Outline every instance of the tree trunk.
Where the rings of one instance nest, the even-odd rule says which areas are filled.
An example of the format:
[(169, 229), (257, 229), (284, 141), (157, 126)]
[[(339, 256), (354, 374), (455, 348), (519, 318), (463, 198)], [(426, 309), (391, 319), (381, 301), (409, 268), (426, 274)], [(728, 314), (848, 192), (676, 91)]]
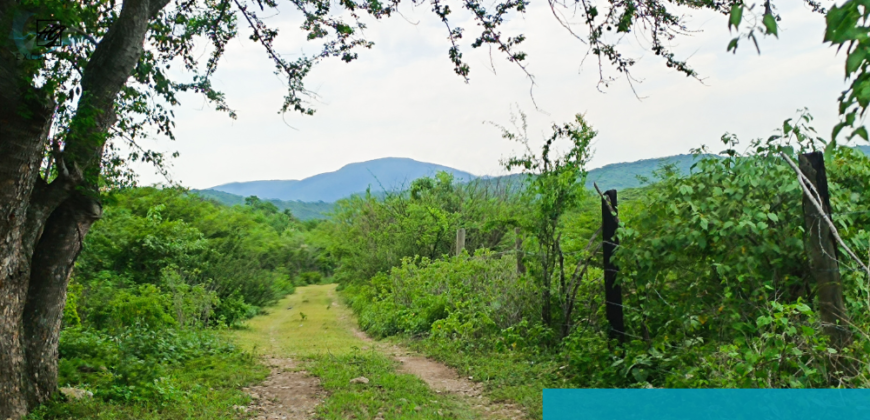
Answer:
[(74, 263), (82, 248), (82, 243), (92, 224), (101, 216), (102, 211), (99, 201), (80, 193), (75, 193), (55, 210), (48, 219), (32, 259), (32, 270), (23, 319), (24, 331), (24, 345), (27, 357), (28, 404), (34, 406), (48, 399), (57, 390), (58, 342), (60, 329), (67, 293), (67, 288)]
[(551, 304), (551, 278), (552, 272), (549, 265), (551, 262), (550, 256), (552, 251), (549, 246), (547, 252), (542, 257), (544, 262), (543, 267), (543, 273), (541, 294), (542, 302), (542, 323), (547, 327), (551, 326), (552, 321)]
[(25, 355), (21, 340), (22, 336), (22, 321), (30, 273), (30, 254), (34, 243), (29, 240), (33, 235), (34, 224), (28, 222), (29, 204), (39, 172), (51, 119), (53, 104), (44, 98), (37, 89), (15, 85), (16, 80), (5, 77), (17, 71), (15, 62), (0, 57), (0, 419), (16, 419), (26, 414), (27, 408), (25, 394)]

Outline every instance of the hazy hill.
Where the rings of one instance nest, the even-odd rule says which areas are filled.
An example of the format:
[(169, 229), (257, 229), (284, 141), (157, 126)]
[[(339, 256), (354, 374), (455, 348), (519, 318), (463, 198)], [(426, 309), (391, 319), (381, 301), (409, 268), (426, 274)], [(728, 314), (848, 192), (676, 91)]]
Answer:
[(652, 179), (652, 175), (655, 170), (666, 164), (674, 164), (682, 174), (688, 174), (692, 165), (695, 161), (694, 156), (690, 154), (672, 156), (606, 165), (600, 168), (589, 170), (587, 178), (587, 187), (592, 188), (595, 181), (603, 192), (612, 188), (618, 190), (638, 187), (642, 184), (638, 179), (638, 175)]
[(371, 161), (349, 164), (336, 171), (317, 175), (301, 180), (280, 180), (241, 182), (220, 185), (210, 189), (245, 197), (254, 195), (264, 199), (313, 202), (319, 201), (332, 202), (350, 195), (363, 192), (370, 187), (373, 192), (387, 190), (400, 189), (419, 177), (435, 175), (439, 171), (451, 172), (457, 180), (470, 180), (475, 178), (473, 174), (441, 165), (422, 162), (407, 158), (384, 158)]
[[(328, 216), (324, 215), (333, 209), (333, 203), (317, 202), (286, 201), (270, 199), (268, 201), (274, 204), (281, 210), (289, 209), (294, 216), (301, 220), (320, 219), (324, 219)], [(244, 197), (220, 191), (212, 190), (194, 190), (193, 192), (205, 198), (213, 200), (225, 205), (231, 206), (244, 204)]]
[[(431, 176), (442, 170), (453, 173), (457, 180), (466, 181), (477, 178), (470, 173), (435, 164), (420, 162), (405, 158), (385, 158), (366, 162), (350, 164), (334, 172), (326, 173), (301, 180), (277, 181), (258, 181), (224, 184), (208, 190), (199, 190), (194, 192), (227, 205), (244, 204), (244, 197), (254, 195), (271, 202), (281, 209), (290, 209), (295, 216), (303, 220), (326, 218), (325, 214), (333, 209), (333, 201), (364, 191), (370, 185), (373, 192), (398, 189), (409, 184), (412, 180), (425, 176)], [(624, 190), (642, 186), (638, 176), (652, 179), (653, 172), (665, 164), (674, 164), (682, 174), (688, 174), (695, 159), (690, 154), (612, 164), (588, 171), (587, 187), (591, 189), (594, 181), (604, 191), (610, 189)], [(483, 179), (487, 183), (506, 183), (520, 185), (523, 176), (517, 174)], [(870, 155), (870, 146), (856, 146), (865, 154)], [(275, 197), (300, 197), (282, 200)]]

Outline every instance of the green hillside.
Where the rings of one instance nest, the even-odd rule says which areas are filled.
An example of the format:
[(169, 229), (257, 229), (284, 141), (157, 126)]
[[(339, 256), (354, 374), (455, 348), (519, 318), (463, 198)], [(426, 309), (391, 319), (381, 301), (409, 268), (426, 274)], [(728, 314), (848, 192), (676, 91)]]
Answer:
[[(300, 220), (323, 219), (327, 218), (326, 213), (330, 212), (333, 207), (333, 203), (317, 202), (288, 201), (269, 199), (271, 200), (265, 200), (275, 205), (281, 210), (289, 209), (294, 216)], [(244, 197), (237, 195), (215, 190), (193, 190), (192, 192), (200, 196), (228, 206), (240, 205), (244, 204)]]
[(682, 174), (688, 174), (692, 165), (695, 161), (694, 155), (683, 154), (674, 156), (641, 160), (633, 162), (627, 162), (608, 165), (589, 171), (586, 184), (588, 188), (593, 188), (593, 182), (598, 184), (599, 188), (603, 191), (611, 189), (624, 190), (622, 189), (641, 187), (642, 183), (639, 177), (647, 178), (653, 181), (652, 176), (654, 171), (667, 164), (673, 164)]

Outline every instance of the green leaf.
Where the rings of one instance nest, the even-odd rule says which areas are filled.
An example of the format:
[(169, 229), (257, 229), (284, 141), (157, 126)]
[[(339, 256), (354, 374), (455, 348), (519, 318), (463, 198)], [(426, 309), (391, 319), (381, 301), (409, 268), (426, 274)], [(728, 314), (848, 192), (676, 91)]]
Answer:
[(851, 137), (855, 137), (853, 136), (857, 135), (861, 137), (866, 141), (870, 139), (868, 139), (868, 133), (866, 127), (862, 126), (854, 131), (850, 136)]
[(853, 73), (859, 69), (864, 62), (866, 62), (867, 54), (867, 48), (858, 47), (848, 55), (846, 62), (846, 76), (849, 77)]
[(771, 221), (775, 223), (779, 220), (777, 215), (773, 213), (768, 213), (767, 216)]
[(773, 34), (778, 38), (777, 26), (776, 21), (772, 14), (768, 13), (763, 16), (763, 23), (766, 29), (768, 34)]
[(735, 53), (736, 55), (736, 51), (738, 44), (738, 39), (740, 38), (733, 38), (729, 43), (726, 52), (729, 52), (733, 50)]
[(734, 4), (731, 8), (729, 23), (729, 31), (732, 26), (737, 30), (742, 20), (743, 5), (741, 4)]

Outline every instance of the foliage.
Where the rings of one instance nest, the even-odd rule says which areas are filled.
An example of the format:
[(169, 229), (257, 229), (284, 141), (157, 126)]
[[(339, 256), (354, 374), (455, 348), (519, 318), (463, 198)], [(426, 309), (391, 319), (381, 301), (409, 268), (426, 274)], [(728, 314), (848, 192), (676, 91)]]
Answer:
[[(812, 304), (816, 298), (815, 283), (804, 249), (804, 223), (800, 191), (793, 171), (776, 155), (780, 150), (793, 155), (824, 146), (809, 127), (810, 117), (802, 113), (796, 121), (787, 120), (780, 135), (752, 142), (748, 154), (737, 153), (735, 136), (724, 135), (726, 159), (701, 159), (693, 175), (684, 178), (665, 170), (662, 181), (650, 188), (645, 196), (623, 209), (618, 256), (629, 321), (635, 335), (647, 335), (646, 342), (660, 354), (672, 353), (679, 361), (669, 361), (668, 373), (655, 380), (669, 386), (808, 387), (847, 382), (859, 386), (868, 372), (848, 376), (832, 368), (827, 344)], [(866, 208), (859, 186), (870, 182), (870, 162), (862, 152), (833, 144), (824, 148), (833, 208), (839, 231), (864, 253), (867, 249)], [(848, 312), (855, 329), (854, 346), (844, 349), (844, 357), (863, 360), (865, 343), (859, 331), (867, 331), (865, 280), (844, 261), (840, 261)], [(645, 363), (651, 378), (655, 369), (666, 370), (657, 362)]]
[[(104, 217), (87, 236), (71, 282), (59, 347), (59, 384), (93, 391), (95, 402), (52, 403), (34, 413), (33, 418), (64, 418), (72, 413), (104, 410), (119, 415), (136, 412), (136, 417), (167, 418), (232, 418), (236, 415), (227, 401), (245, 402), (246, 396), (229, 388), (264, 377), (264, 368), (223, 339), (213, 327), (232, 326), (258, 313), (261, 308), (292, 292), (295, 283), (305, 284), (328, 274), (327, 268), (318, 265), (318, 250), (305, 244), (310, 227), (268, 203), (251, 198), (245, 206), (225, 207), (199, 198), (180, 189), (137, 188), (117, 191), (108, 196)], [(211, 387), (226, 388), (217, 392), (225, 399), (213, 399)], [(204, 408), (202, 414), (187, 412), (200, 404)]]
[[(689, 173), (681, 173), (671, 164), (657, 170), (655, 182), (631, 192), (631, 199), (620, 203), (619, 245), (616, 256), (629, 340), (623, 344), (608, 339), (598, 254), (583, 251), (600, 220), (601, 200), (579, 192), (551, 232), (559, 232), (566, 261), (575, 253), (592, 259), (576, 293), (578, 307), (569, 320), (574, 329), (565, 335), (540, 319), (540, 271), (531, 266), (525, 276), (517, 276), (515, 255), (479, 250), (472, 255), (433, 259), (413, 257), (343, 289), (363, 328), (377, 335), (401, 335), (414, 346), (480, 380), (495, 394), (521, 403), (533, 415), (540, 416), (540, 388), (589, 387), (755, 388), (866, 387), (870, 380), (867, 356), (870, 352), (867, 279), (850, 260), (839, 259), (851, 340), (841, 349), (830, 342), (819, 316), (816, 282), (805, 251), (806, 241), (802, 197), (795, 174), (778, 153), (786, 153), (796, 159), (798, 154), (816, 150), (824, 152), (834, 221), (842, 237), (859, 256), (870, 252), (870, 203), (863, 191), (870, 181), (870, 159), (861, 150), (822, 140), (811, 126), (812, 118), (802, 110), (797, 118), (786, 120), (777, 134), (750, 142), (745, 152), (737, 151), (738, 139), (729, 133), (721, 137), (726, 149), (717, 156), (702, 148), (695, 151), (696, 161)], [(518, 200), (534, 212), (516, 212), (517, 223), (535, 235), (542, 218), (537, 208), (548, 190), (538, 186), (547, 180), (529, 176)], [(532, 238), (524, 243), (524, 253), (533, 255), (540, 239)], [(566, 266), (573, 267), (582, 257), (574, 257)]]
[[(302, 221), (317, 220), (325, 219), (333, 207), (333, 203), (317, 202), (287, 201), (271, 199), (265, 201), (267, 201), (273, 204), (281, 211), (288, 211), (296, 218)], [(245, 201), (244, 197), (220, 191), (211, 189), (207, 190), (194, 190), (193, 192), (204, 198), (212, 200), (217, 203), (229, 206), (238, 205), (243, 205)]]
[(533, 305), (535, 288), (529, 279), (515, 275), (515, 257), (501, 257), (485, 250), (480, 250), (472, 257), (466, 253), (443, 260), (430, 260), (426, 258), (404, 259), (401, 266), (393, 268), (388, 274), (383, 273), (376, 276), (367, 284), (349, 286), (346, 290), (352, 308), (358, 313), (360, 326), (369, 332), (379, 336), (386, 336), (400, 333), (425, 334), (457, 340), (471, 340), (489, 335), (535, 314), (538, 309)]
[(93, 329), (67, 329), (62, 332), (59, 350), (61, 361), (59, 366), (61, 386), (83, 386), (93, 389), (95, 397), (110, 400), (168, 403), (185, 397), (169, 373), (172, 368), (190, 360), (206, 357), (235, 357), (236, 352), (233, 346), (218, 338), (215, 333), (207, 330), (157, 329), (142, 323), (108, 333)]
[(329, 222), (321, 225), (315, 230), (320, 236), (315, 236), (312, 243), (326, 250), (334, 261), (336, 279), (344, 284), (364, 280), (400, 264), (403, 257), (425, 256), (432, 260), (455, 252), (455, 236), (458, 228), (466, 229), (466, 248), (471, 252), (480, 248), (501, 249), (508, 245), (506, 240), (510, 226), (515, 226), (517, 214), (521, 211), (511, 186), (497, 182), (475, 181), (457, 185), (449, 173), (439, 172), (434, 179), (426, 177), (415, 180), (406, 192), (387, 194), (382, 200), (369, 193), (363, 196), (355, 196), (339, 201)]
[[(562, 337), (570, 333), (573, 308), (577, 287), (588, 270), (580, 270), (581, 261), (588, 255), (577, 255), (569, 261), (569, 270), (573, 261), (579, 267), (570, 275), (566, 275), (562, 238), (564, 231), (563, 218), (570, 212), (578, 209), (588, 195), (584, 187), (586, 172), (585, 166), (590, 156), (590, 144), (597, 133), (586, 122), (581, 114), (576, 115), (574, 121), (560, 126), (554, 125), (552, 135), (546, 139), (539, 156), (530, 150), (525, 113), (520, 113), (520, 132), (514, 133), (501, 126), (502, 138), (522, 143), (527, 150), (524, 156), (511, 158), (503, 163), (507, 170), (520, 168), (527, 176), (523, 202), (532, 213), (523, 219), (522, 227), (535, 238), (536, 260), (532, 274), (538, 281), (542, 300), (541, 317), (544, 325), (555, 326), (551, 304), (551, 295), (556, 288), (562, 316), (558, 321)], [(556, 149), (559, 140), (568, 140), (569, 149), (560, 155)], [(516, 116), (511, 119), (516, 127)]]
[(37, 409), (27, 417), (34, 420), (81, 418), (98, 419), (131, 418), (144, 419), (230, 419), (238, 416), (232, 405), (245, 405), (251, 399), (237, 387), (264, 379), (268, 372), (249, 355), (241, 353), (210, 330), (187, 329), (155, 331), (138, 325), (112, 334), (92, 329), (70, 328), (61, 333), (59, 376), (60, 386), (71, 386), (92, 391), (95, 397), (72, 401), (63, 401), (60, 397)]
[(178, 189), (137, 188), (113, 194), (103, 220), (96, 224), (87, 238), (74, 275), (83, 288), (77, 310), (78, 314), (98, 328), (107, 328), (107, 318), (128, 326), (136, 320), (124, 318), (125, 305), (139, 311), (151, 306), (150, 314), (159, 318), (158, 309), (182, 325), (225, 323), (231, 325), (256, 313), (258, 308), (271, 303), (292, 290), (294, 282), (309, 282), (313, 272), (326, 276), (329, 270), (319, 264), (317, 249), (306, 244), (307, 227), (289, 215), (280, 212), (270, 203), (252, 199), (247, 206), (227, 208), (189, 195)]

